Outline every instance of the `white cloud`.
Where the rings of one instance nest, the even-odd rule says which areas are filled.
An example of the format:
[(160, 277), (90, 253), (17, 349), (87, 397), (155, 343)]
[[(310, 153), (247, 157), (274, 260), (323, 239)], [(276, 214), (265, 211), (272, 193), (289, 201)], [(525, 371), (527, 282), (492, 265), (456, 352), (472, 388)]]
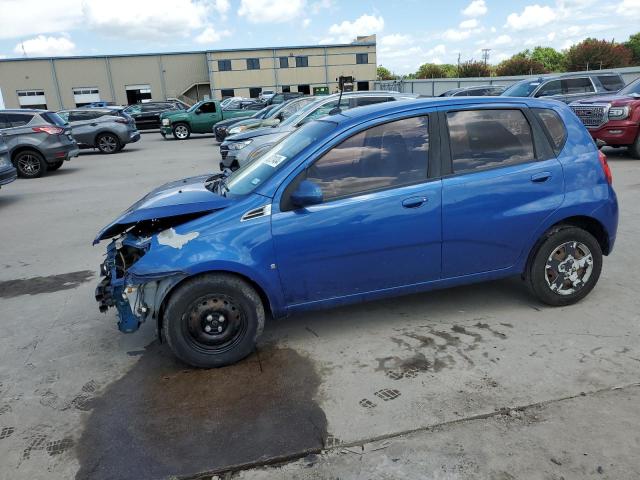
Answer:
[(37, 0), (1, 0), (0, 29), (0, 39), (14, 38), (54, 32), (67, 31), (80, 23), (82, 15), (81, 8), (81, 0), (65, 0), (44, 2)]
[(305, 13), (306, 4), (304, 0), (242, 0), (237, 14), (251, 23), (281, 23), (293, 20), (299, 17)]
[(309, 18), (305, 18), (302, 24), (304, 28), (307, 28), (311, 23), (311, 19)]
[(487, 13), (488, 9), (486, 5), (485, 0), (474, 0), (465, 8), (461, 12), (464, 16), (475, 17), (484, 15)]
[(76, 46), (67, 36), (52, 37), (54, 36), (37, 35), (37, 37), (26, 40), (17, 44), (13, 51), (17, 56), (21, 56), (25, 55), (29, 57), (62, 56), (74, 54)]
[(470, 19), (463, 21), (459, 24), (459, 28), (464, 29), (470, 29), (475, 28), (478, 26), (479, 22), (475, 19)]
[(432, 55), (445, 55), (446, 53), (446, 48), (444, 44), (440, 44), (430, 49), (427, 53), (427, 55), (431, 56)]
[(212, 8), (213, 8), (213, 10), (220, 14), (225, 14), (229, 11), (230, 7), (230, 3), (229, 0), (214, 0)]
[(364, 14), (352, 22), (346, 20), (338, 24), (333, 24), (329, 30), (329, 34), (337, 38), (337, 41), (341, 43), (348, 43), (358, 36), (375, 34), (383, 30), (384, 26), (384, 20), (382, 16), (377, 16)]
[(623, 0), (617, 5), (616, 10), (617, 14), (622, 15), (634, 17), (640, 17), (640, 0)]
[(411, 38), (409, 35), (401, 34), (390, 34), (382, 37), (381, 38), (378, 43), (383, 49), (387, 47), (396, 47), (405, 45), (411, 42)]
[(194, 39), (196, 43), (203, 44), (209, 44), (217, 42), (223, 38), (231, 35), (231, 32), (227, 30), (219, 31), (215, 30), (213, 26), (209, 26), (197, 36)]
[(507, 18), (506, 26), (507, 26), (514, 30), (523, 30), (541, 27), (550, 23), (557, 18), (557, 14), (550, 6), (541, 6), (536, 4), (532, 5), (526, 6), (521, 14), (511, 13)]
[(512, 43), (512, 38), (508, 35), (504, 34), (499, 36), (489, 43), (493, 45), (506, 45)]
[(317, 14), (321, 12), (321, 11), (325, 9), (329, 9), (333, 8), (334, 4), (334, 0), (320, 0), (313, 2), (310, 7), (313, 14)]
[(442, 38), (449, 41), (459, 41), (467, 39), (471, 36), (471, 30), (464, 30), (448, 29), (442, 34)]
[(203, 27), (205, 19), (210, 7), (194, 0), (155, 0), (151, 1), (111, 0), (107, 1), (93, 0), (83, 2), (84, 23), (90, 28), (110, 36), (125, 37), (139, 39), (166, 39), (177, 36), (188, 36), (192, 31)]

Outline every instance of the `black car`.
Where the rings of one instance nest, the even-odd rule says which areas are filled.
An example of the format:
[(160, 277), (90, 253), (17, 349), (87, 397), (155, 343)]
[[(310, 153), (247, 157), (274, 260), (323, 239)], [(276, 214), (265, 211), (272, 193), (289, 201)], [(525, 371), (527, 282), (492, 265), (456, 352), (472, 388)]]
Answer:
[(160, 128), (160, 114), (164, 112), (176, 110), (183, 110), (185, 109), (184, 105), (178, 102), (146, 102), (148, 103), (135, 104), (125, 108), (124, 112), (129, 115), (135, 120), (136, 126), (139, 130), (152, 129)]
[(439, 95), (439, 97), (460, 96), (498, 96), (502, 94), (506, 88), (505, 86), (495, 85), (485, 85), (481, 86), (463, 87), (449, 90)]

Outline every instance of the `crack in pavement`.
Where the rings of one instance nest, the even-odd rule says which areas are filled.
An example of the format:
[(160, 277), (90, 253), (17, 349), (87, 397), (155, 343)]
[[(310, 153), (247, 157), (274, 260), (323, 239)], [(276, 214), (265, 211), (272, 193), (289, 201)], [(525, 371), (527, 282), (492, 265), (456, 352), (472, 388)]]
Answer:
[(258, 467), (282, 464), (298, 460), (309, 455), (330, 452), (396, 438), (420, 432), (426, 432), (442, 428), (475, 421), (488, 419), (507, 414), (512, 411), (523, 412), (530, 409), (545, 407), (558, 403), (581, 398), (592, 397), (606, 392), (619, 391), (640, 387), (640, 382), (618, 385), (590, 391), (529, 404), (511, 407), (503, 407), (491, 412), (483, 413), (430, 425), (366, 438), (351, 442), (347, 442), (325, 448), (314, 448), (302, 450), (296, 453), (279, 457), (273, 457), (231, 466), (223, 469), (204, 472), (193, 475), (175, 477), (181, 480), (203, 480), (214, 475), (229, 474)]

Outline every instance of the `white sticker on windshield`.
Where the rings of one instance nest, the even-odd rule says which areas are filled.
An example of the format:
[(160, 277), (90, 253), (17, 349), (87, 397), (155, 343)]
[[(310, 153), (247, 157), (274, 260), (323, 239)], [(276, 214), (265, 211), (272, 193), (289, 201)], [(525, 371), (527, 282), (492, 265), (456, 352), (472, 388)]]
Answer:
[(286, 160), (286, 157), (282, 155), (277, 154), (273, 154), (264, 159), (264, 164), (268, 165), (275, 168), (276, 167), (285, 160)]

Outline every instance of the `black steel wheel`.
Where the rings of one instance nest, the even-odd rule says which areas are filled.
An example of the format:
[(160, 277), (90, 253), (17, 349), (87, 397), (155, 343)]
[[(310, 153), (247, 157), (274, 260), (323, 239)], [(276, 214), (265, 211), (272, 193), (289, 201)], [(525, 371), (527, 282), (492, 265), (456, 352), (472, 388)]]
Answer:
[(117, 136), (111, 133), (103, 133), (96, 138), (96, 146), (101, 153), (108, 154), (112, 154), (118, 152), (120, 149), (120, 142)]
[(254, 350), (257, 338), (263, 329), (265, 315), (261, 299), (252, 287), (236, 276), (225, 274), (209, 274), (188, 280), (173, 292), (167, 304), (163, 320), (163, 332), (167, 342), (176, 356), (189, 365), (204, 368), (218, 367), (237, 362), (248, 355)]
[(31, 150), (27, 150), (18, 153), (14, 159), (14, 164), (19, 176), (25, 178), (37, 178), (42, 176), (47, 170), (47, 165), (42, 155), (35, 151)]
[(572, 304), (584, 298), (596, 285), (602, 268), (602, 253), (600, 245), (590, 233), (580, 228), (569, 226), (565, 226), (552, 230), (537, 249), (530, 266), (528, 278), (532, 291), (541, 301), (550, 305), (559, 306)]

